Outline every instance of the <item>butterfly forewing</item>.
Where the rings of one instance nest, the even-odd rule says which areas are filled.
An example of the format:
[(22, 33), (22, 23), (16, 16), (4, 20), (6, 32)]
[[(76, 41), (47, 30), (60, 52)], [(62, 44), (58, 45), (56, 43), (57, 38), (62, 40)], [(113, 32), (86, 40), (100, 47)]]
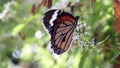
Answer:
[(63, 53), (68, 50), (68, 49), (70, 46), (72, 40), (72, 36), (73, 32), (77, 25), (77, 19), (70, 14), (66, 12), (56, 9), (52, 10), (51, 10), (46, 13), (45, 14), (44, 19), (43, 17), (43, 22), (45, 26), (48, 30), (51, 36), (51, 41), (50, 39), (51, 43), (51, 48), (53, 49), (54, 53), (58, 54), (58, 55)]
[(43, 18), (43, 23), (44, 25), (48, 30), (50, 34), (51, 29), (52, 25), (51, 27), (50, 20), (51, 20), (53, 15), (55, 11), (56, 10), (53, 10), (46, 12)]

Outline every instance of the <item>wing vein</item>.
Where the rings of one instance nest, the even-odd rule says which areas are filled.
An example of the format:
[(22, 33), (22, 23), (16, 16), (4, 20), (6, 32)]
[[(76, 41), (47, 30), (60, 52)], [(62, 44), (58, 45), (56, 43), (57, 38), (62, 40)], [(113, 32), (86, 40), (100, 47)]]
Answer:
[(71, 32), (67, 39), (66, 43), (65, 44), (64, 48), (66, 48), (66, 46), (70, 37), (71, 37), (74, 30), (75, 29), (71, 27), (71, 29), (67, 32), (66, 36), (69, 32)]

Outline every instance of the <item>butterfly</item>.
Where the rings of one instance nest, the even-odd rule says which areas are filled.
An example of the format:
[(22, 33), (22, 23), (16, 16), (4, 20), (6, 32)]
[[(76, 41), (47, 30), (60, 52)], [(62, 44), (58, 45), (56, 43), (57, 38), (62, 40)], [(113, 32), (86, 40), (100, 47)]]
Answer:
[(51, 37), (50, 42), (51, 40), (51, 48), (53, 49), (54, 53), (57, 53), (55, 54), (59, 55), (67, 51), (70, 47), (70, 45), (72, 41), (72, 36), (73, 32), (75, 29), (77, 25), (77, 22), (79, 18), (79, 16), (74, 17), (74, 16), (67, 12), (57, 9), (53, 9), (48, 11), (44, 14), (43, 21), (43, 23), (46, 28), (48, 31)]

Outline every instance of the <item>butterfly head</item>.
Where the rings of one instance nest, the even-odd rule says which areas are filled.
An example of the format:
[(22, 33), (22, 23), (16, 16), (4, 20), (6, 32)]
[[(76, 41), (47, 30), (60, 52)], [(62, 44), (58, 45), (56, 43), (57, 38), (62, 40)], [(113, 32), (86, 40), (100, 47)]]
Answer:
[(81, 17), (77, 16), (76, 17), (77, 22), (78, 20), (78, 19)]

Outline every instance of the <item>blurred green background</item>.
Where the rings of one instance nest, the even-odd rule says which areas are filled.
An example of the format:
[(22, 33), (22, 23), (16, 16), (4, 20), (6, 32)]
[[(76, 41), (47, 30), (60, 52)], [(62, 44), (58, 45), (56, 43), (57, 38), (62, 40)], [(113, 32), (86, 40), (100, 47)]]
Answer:
[[(52, 1), (52, 4), (46, 2), (46, 4), (51, 4), (52, 6), (45, 5), (41, 3), (43, 1), (41, 0), (0, 0), (0, 68), (19, 68), (17, 67), (24, 68), (115, 68), (117, 64), (120, 65), (119, 55), (120, 53), (120, 35), (118, 35), (114, 29), (114, 18), (115, 18), (114, 14), (113, 1), (111, 0), (52, 0), (54, 1), (50, 0), (47, 1)], [(74, 50), (74, 52), (70, 50), (59, 56), (55, 55), (51, 52), (50, 47), (51, 46), (49, 42), (50, 38), (49, 34), (46, 32), (42, 24), (42, 19), (46, 11), (50, 10), (50, 8), (49, 7), (63, 10), (73, 14), (75, 17), (76, 15), (80, 16), (80, 18), (78, 24), (82, 22), (86, 24), (84, 32), (86, 31), (89, 35), (81, 36), (80, 37), (80, 41), (84, 42), (81, 45), (78, 41), (74, 46), (78, 45), (76, 49), (72, 49)], [(34, 8), (33, 5), (37, 5), (35, 6), (41, 5), (37, 8)], [(89, 29), (86, 28), (90, 27), (89, 28)], [(85, 44), (84, 46), (82, 45)]]

